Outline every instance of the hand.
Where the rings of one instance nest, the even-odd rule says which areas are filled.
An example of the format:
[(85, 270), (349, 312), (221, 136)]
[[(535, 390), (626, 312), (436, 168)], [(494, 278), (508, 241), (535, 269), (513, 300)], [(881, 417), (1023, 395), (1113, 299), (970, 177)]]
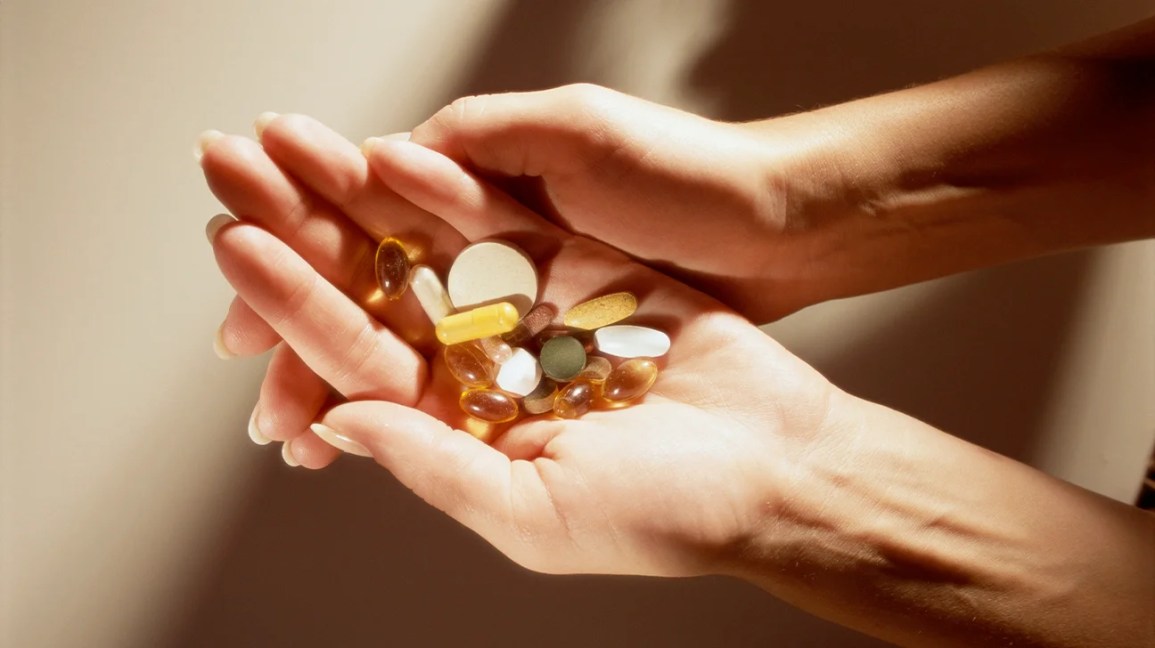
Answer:
[(776, 319), (825, 297), (794, 290), (794, 276), (806, 270), (808, 248), (800, 235), (802, 197), (810, 191), (802, 180), (814, 173), (797, 153), (815, 132), (783, 141), (741, 125), (721, 123), (592, 85), (575, 85), (539, 92), (475, 96), (459, 99), (411, 132), (411, 141), (437, 151), (486, 176), (519, 181), (509, 186), (532, 207), (568, 231), (599, 240), (715, 297), (757, 323)]
[[(294, 225), (243, 222), (222, 226), (213, 237), (218, 264), (239, 295), (315, 373), (352, 401), (324, 412), (320, 433), (352, 449), (363, 448), (424, 499), (470, 527), (516, 561), (539, 571), (680, 575), (718, 572), (788, 489), (796, 458), (823, 429), (830, 411), (847, 397), (745, 320), (717, 302), (601, 244), (560, 229), (481, 182), (439, 154), (407, 142), (377, 142), (369, 152), (378, 181), (370, 176), (358, 151), (307, 119), (285, 116), (268, 125), (261, 140), (306, 191), (346, 207), (326, 209)], [(673, 345), (653, 390), (640, 402), (625, 409), (591, 412), (576, 421), (534, 416), (515, 423), (489, 445), (458, 428), (467, 424), (456, 403), (458, 390), (431, 349), (408, 343), (396, 330), (410, 326), (412, 295), (370, 310), (348, 295), (349, 278), (369, 273), (369, 257), (348, 254), (349, 267), (339, 268), (342, 249), (358, 249), (358, 226), (378, 235), (395, 225), (405, 230), (388, 232), (405, 240), (430, 243), (427, 259), (437, 268), (469, 241), (494, 236), (520, 245), (537, 261), (542, 280), (542, 299), (564, 308), (614, 286), (627, 286), (639, 296), (638, 322), (650, 322), (671, 334)], [(269, 195), (290, 181), (272, 164), (259, 163), (261, 151), (238, 138), (220, 138), (209, 145), (203, 159), (219, 195), (237, 190), (221, 162), (243, 153), (253, 169), (244, 184), (253, 195)], [(399, 196), (415, 205), (401, 218), (368, 207), (385, 195)], [(297, 232), (282, 241), (273, 231)]]

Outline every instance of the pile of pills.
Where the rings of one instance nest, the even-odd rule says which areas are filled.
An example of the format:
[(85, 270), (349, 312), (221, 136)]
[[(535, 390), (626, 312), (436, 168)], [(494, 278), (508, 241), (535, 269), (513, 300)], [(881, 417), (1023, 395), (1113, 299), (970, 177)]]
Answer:
[[(562, 418), (577, 418), (595, 407), (619, 407), (639, 398), (650, 389), (659, 374), (655, 359), (669, 351), (670, 337), (657, 329), (620, 323), (636, 311), (638, 301), (631, 292), (617, 292), (578, 304), (564, 314), (562, 327), (551, 326), (558, 313), (552, 304), (536, 303), (538, 280), (536, 268), (525, 252), (503, 241), (483, 241), (467, 246), (453, 262), (445, 285), (428, 265), (411, 266), (403, 243), (388, 237), (378, 247), (375, 262), (376, 277), (386, 299), (398, 300), (409, 286), (433, 325), (438, 340), (445, 345), (444, 360), (451, 374), (463, 388), (458, 404), (471, 417), (494, 424), (515, 420), (522, 412), (532, 415), (551, 413)], [(607, 356), (620, 359), (616, 366)]]

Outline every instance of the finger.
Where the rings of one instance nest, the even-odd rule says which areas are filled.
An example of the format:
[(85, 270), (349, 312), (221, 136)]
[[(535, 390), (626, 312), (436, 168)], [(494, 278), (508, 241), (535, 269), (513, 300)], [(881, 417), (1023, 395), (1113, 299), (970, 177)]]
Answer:
[(275, 349), (268, 365), (252, 420), (252, 424), (257, 433), (269, 439), (283, 442), (307, 433), (309, 426), (319, 415), (330, 393), (330, 386), (314, 373), (293, 349), (288, 344), (280, 344)]
[(275, 331), (239, 297), (234, 297), (224, 320), (218, 329), (215, 345), (219, 356), (225, 357), (258, 355), (274, 347), (282, 339)]
[[(359, 227), (326, 202), (293, 182), (269, 157), (258, 143), (243, 137), (222, 135), (210, 141), (205, 147), (201, 162), (209, 186), (226, 207), (240, 220), (256, 224), (281, 239), (296, 251), (329, 282), (377, 315), (384, 315), (385, 304), (380, 300), (373, 268), (373, 256), (377, 245)], [(246, 336), (248, 331), (232, 332), (232, 322), (226, 322), (225, 336)], [(416, 313), (409, 313), (409, 322)], [(266, 340), (268, 335), (256, 335)]]
[(216, 235), (213, 245), (220, 268), (237, 293), (292, 347), (310, 369), (348, 398), (377, 398), (411, 404), (417, 401), (425, 384), (427, 368), (423, 357), (317, 273), (297, 253), (271, 234), (253, 225), (238, 223), (223, 227)]
[(285, 462), (291, 461), (299, 466), (314, 470), (321, 469), (328, 466), (341, 456), (342, 452), (324, 441), (311, 432), (292, 438), (284, 444), (283, 452), (288, 455)]
[(551, 238), (556, 239), (566, 233), (498, 190), (468, 173), (452, 160), (439, 153), (407, 141), (373, 139), (366, 141), (365, 150), (372, 169), (383, 182), (407, 200), (438, 216), (471, 240), (495, 237)]
[(623, 100), (618, 93), (594, 86), (579, 84), (544, 91), (473, 96), (458, 99), (412, 130), (411, 141), (438, 151), (460, 162), (467, 161), (477, 169), (512, 176), (564, 175), (584, 171), (615, 151), (621, 144), (620, 130), (607, 128), (609, 118), (622, 112), (614, 107)]
[(261, 132), (261, 144), (273, 161), (310, 191), (335, 206), (374, 240), (392, 237), (404, 241), (415, 261), (436, 267), (446, 267), (468, 241), (442, 221), (397, 195), (370, 172), (363, 153), (345, 138), (316, 120), (305, 115), (280, 115), (267, 123)]

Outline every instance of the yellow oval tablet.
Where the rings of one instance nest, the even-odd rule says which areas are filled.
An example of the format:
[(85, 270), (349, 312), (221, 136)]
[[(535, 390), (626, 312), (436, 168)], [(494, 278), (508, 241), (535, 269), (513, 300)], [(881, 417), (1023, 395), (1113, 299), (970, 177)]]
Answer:
[(632, 315), (637, 310), (637, 302), (635, 296), (629, 292), (618, 292), (586, 301), (571, 308), (563, 317), (563, 322), (566, 326), (586, 330), (592, 330), (618, 322)]

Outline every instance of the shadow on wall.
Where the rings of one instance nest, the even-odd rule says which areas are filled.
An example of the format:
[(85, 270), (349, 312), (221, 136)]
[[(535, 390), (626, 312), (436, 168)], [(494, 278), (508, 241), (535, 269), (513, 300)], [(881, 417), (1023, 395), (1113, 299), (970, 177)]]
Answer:
[[(752, 588), (726, 579), (663, 580), (634, 578), (538, 576), (514, 566), (471, 533), (424, 504), (370, 462), (346, 457), (325, 472), (311, 473), (282, 466), (275, 450), (252, 448), (266, 456), (262, 474), (198, 588), (187, 593), (186, 613), (161, 644), (181, 646), (442, 646), (446, 645), (507, 646), (724, 646), (806, 645), (874, 646), (880, 643), (799, 612)], [(1074, 30), (1099, 7), (1051, 0), (934, 4), (902, 0), (886, 3), (831, 2), (779, 3), (746, 0), (734, 3), (730, 30), (694, 69), (690, 83), (716, 98), (719, 118), (742, 119), (797, 110), (945, 75), (1031, 47), (1042, 35)], [(1015, 457), (1027, 454), (1050, 396), (1049, 380), (1078, 300), (1089, 257), (1080, 255), (1053, 258), (954, 279), (922, 309), (820, 369), (850, 391), (891, 405)], [(463, 94), (542, 88), (585, 79), (572, 78), (578, 52), (575, 27), (596, 2), (516, 0), (507, 12), (455, 92), (430, 110)]]

